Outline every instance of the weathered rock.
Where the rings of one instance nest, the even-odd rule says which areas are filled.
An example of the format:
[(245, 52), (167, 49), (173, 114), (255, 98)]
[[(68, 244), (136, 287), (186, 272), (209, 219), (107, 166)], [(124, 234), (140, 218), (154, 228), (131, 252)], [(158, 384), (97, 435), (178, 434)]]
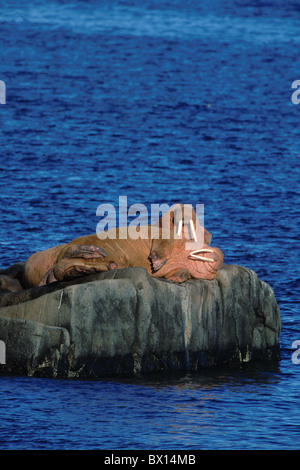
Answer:
[(0, 293), (5, 292), (16, 292), (21, 290), (22, 288), (21, 284), (20, 283), (17, 279), (14, 279), (9, 276), (4, 275), (0, 275)]
[(23, 274), (25, 263), (21, 262), (13, 265), (8, 268), (4, 269), (0, 269), (0, 294), (6, 292), (15, 292), (22, 289), (22, 284)]
[(134, 374), (167, 370), (197, 370), (219, 364), (227, 364), (259, 360), (279, 360), (280, 313), (272, 288), (258, 278), (252, 270), (237, 265), (223, 265), (215, 281), (192, 280), (179, 284), (149, 276), (144, 268), (130, 268), (102, 273), (65, 283), (59, 283), (18, 292), (7, 292), (0, 295), (0, 339), (6, 344), (6, 364), (0, 366), (4, 372), (59, 377), (97, 377), (122, 374)]
[(6, 366), (2, 365), (2, 369), (15, 374), (28, 375), (34, 375), (57, 376), (65, 374), (67, 356), (70, 346), (70, 340), (68, 331), (63, 328), (53, 327), (34, 321), (29, 320), (0, 317), (0, 331), (4, 342), (6, 346)]
[(23, 277), (23, 273), (25, 266), (25, 262), (18, 262), (9, 267), (4, 269), (0, 269), (0, 275), (4, 275), (9, 276), (15, 279), (15, 278), (19, 278), (18, 279)]

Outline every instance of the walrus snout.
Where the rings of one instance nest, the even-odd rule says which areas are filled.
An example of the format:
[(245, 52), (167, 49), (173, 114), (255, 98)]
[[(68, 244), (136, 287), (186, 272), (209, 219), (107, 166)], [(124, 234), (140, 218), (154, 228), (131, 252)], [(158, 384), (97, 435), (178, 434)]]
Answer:
[(149, 258), (151, 261), (153, 270), (156, 271), (157, 271), (162, 268), (162, 267), (168, 260), (168, 258), (162, 260), (154, 253), (150, 253)]

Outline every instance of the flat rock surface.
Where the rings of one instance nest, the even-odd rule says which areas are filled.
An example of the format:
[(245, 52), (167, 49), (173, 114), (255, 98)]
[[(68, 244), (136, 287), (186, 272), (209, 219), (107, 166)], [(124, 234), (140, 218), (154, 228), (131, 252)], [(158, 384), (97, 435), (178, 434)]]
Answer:
[(272, 288), (258, 278), (255, 272), (242, 266), (224, 265), (219, 271), (217, 279), (212, 281), (190, 280), (182, 284), (176, 284), (163, 279), (154, 279), (142, 268), (129, 268), (88, 276), (72, 281), (16, 292), (3, 292), (0, 296), (0, 340), (4, 341), (6, 348), (6, 363), (0, 366), (1, 372), (50, 377), (98, 377), (122, 374), (136, 374), (166, 370), (197, 370), (216, 365), (247, 361), (280, 359), (279, 337), (281, 325), (279, 309)]

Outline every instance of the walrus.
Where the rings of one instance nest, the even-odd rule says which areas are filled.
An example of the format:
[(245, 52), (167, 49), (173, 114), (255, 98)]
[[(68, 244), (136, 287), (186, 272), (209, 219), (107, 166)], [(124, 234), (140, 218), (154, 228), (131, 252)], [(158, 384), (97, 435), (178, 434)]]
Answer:
[(32, 254), (27, 260), (24, 267), (22, 283), (25, 288), (36, 287), (40, 282), (44, 275), (53, 267), (57, 260), (58, 255), (61, 251), (68, 244), (60, 244), (60, 245), (52, 247), (48, 249)]
[(161, 217), (156, 225), (156, 238), (153, 238), (153, 225), (147, 225), (140, 227), (139, 236), (135, 238), (130, 237), (122, 238), (119, 233), (125, 228), (119, 228), (100, 234), (95, 234), (79, 237), (66, 244), (60, 245), (41, 252), (35, 253), (26, 261), (24, 273), (24, 284), (28, 287), (32, 287), (70, 279), (92, 273), (137, 266), (144, 267), (150, 275), (157, 278), (162, 277), (178, 283), (183, 282), (190, 278), (211, 280), (216, 278), (218, 270), (223, 262), (223, 252), (218, 248), (209, 246), (211, 235), (205, 228), (200, 226), (195, 211), (192, 209), (188, 218), (183, 218), (182, 212), (183, 204), (177, 204)]

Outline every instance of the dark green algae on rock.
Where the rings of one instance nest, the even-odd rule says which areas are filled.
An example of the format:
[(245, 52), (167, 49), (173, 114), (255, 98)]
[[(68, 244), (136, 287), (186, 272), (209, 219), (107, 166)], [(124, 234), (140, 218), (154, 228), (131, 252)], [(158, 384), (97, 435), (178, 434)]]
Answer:
[(61, 378), (98, 378), (107, 376), (136, 375), (162, 371), (195, 371), (214, 366), (255, 361), (280, 361), (279, 337), (281, 328), (280, 313), (272, 288), (258, 277), (254, 271), (238, 265), (223, 265), (214, 281), (192, 280), (179, 284), (149, 276), (144, 268), (135, 267), (87, 276), (67, 282), (57, 282), (47, 286), (13, 292), (4, 289), (0, 295), (0, 338), (6, 345), (6, 363), (1, 365), (2, 373)]

